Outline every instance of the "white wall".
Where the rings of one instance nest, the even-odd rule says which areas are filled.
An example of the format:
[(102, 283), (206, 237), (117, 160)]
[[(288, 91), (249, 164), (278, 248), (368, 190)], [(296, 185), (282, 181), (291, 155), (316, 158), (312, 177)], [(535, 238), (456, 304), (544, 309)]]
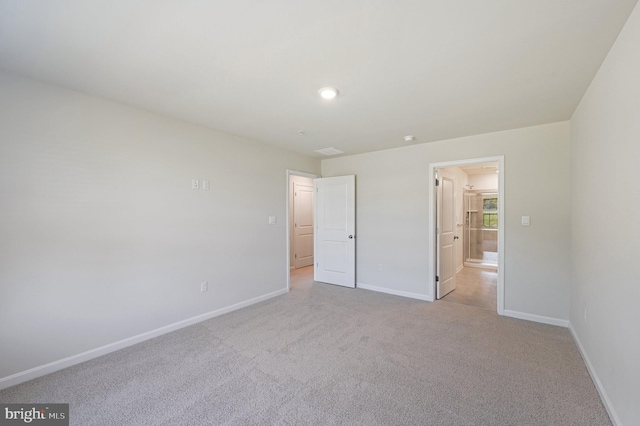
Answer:
[(469, 185), (473, 185), (473, 190), (491, 189), (495, 190), (498, 189), (498, 174), (494, 170), (493, 172), (481, 174), (470, 174), (468, 177), (468, 181)]
[[(596, 378), (615, 422), (621, 425), (640, 425), (640, 313), (640, 264), (638, 260), (640, 240), (640, 184), (636, 177), (640, 154), (640, 5), (636, 7), (571, 119), (572, 148), (572, 246), (571, 327)], [(585, 308), (587, 312), (586, 323), (584, 316)]]
[[(192, 317), (286, 289), (286, 168), (319, 174), (320, 161), (194, 125), (37, 82), (0, 74), (0, 343), (0, 378)], [(191, 190), (191, 179), (210, 179), (211, 191)], [(209, 280), (209, 291), (201, 294), (199, 282)], [(277, 225), (267, 225), (270, 214), (278, 217)]]
[[(428, 243), (428, 213), (432, 202), (428, 199), (427, 176), (429, 163), (505, 155), (505, 309), (567, 321), (569, 314), (570, 249), (570, 151), (569, 122), (552, 124), (468, 137), (322, 161), (322, 176), (356, 174), (357, 236), (357, 281), (366, 285), (418, 295), (430, 295), (433, 290), (426, 285), (428, 275), (435, 273), (427, 261)], [(521, 227), (521, 215), (531, 215), (531, 227)], [(377, 270), (378, 263), (385, 265), (382, 272)]]

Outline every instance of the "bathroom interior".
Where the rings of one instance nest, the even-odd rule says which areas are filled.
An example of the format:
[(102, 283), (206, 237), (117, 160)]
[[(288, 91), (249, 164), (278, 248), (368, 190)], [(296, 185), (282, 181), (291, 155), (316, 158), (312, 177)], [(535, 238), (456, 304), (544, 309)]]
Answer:
[(498, 163), (484, 163), (442, 169), (454, 179), (454, 195), (456, 230), (457, 237), (454, 250), (454, 259), (456, 267), (456, 289), (443, 297), (443, 301), (463, 304), (496, 311), (497, 307), (498, 228), (499, 218), (498, 209), (498, 180), (499, 172)]

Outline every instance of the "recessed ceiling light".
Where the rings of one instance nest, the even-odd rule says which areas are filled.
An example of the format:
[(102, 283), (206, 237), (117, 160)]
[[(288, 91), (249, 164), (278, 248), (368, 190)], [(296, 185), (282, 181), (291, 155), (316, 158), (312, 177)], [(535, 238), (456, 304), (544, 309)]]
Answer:
[(407, 142), (413, 142), (415, 140), (415, 136), (411, 135), (406, 135), (408, 136), (404, 136), (404, 140)]
[(329, 100), (335, 98), (338, 94), (339, 93), (338, 89), (331, 87), (324, 87), (320, 89), (319, 88), (318, 92), (322, 98)]

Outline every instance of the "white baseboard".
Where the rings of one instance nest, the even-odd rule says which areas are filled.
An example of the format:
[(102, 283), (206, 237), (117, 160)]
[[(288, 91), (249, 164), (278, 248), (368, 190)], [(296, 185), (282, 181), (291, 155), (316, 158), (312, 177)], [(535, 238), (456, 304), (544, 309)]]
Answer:
[(456, 269), (456, 273), (458, 273), (464, 268), (464, 264), (462, 264)]
[(497, 265), (486, 264), (482, 263), (472, 262), (464, 262), (463, 266), (466, 267), (476, 268), (494, 271), (497, 271), (498, 268)]
[(552, 325), (559, 326), (567, 328), (569, 325), (569, 321), (556, 318), (543, 316), (504, 309), (503, 315), (506, 316), (530, 321)]
[(288, 289), (285, 288), (277, 291), (229, 306), (196, 316), (134, 336), (71, 356), (24, 371), (6, 377), (0, 378), (0, 390), (46, 375), (92, 359), (156, 337), (218, 316), (252, 305), (277, 296), (287, 293)]
[(430, 301), (430, 299), (427, 295), (397, 290), (381, 287), (360, 283), (356, 283), (356, 288), (379, 292), (394, 295), (410, 298), (426, 301)]
[(592, 364), (571, 323), (569, 323), (569, 330), (574, 340), (585, 363), (588, 371), (603, 403), (606, 409), (611, 421), (614, 426), (620, 426), (621, 423), (613, 408), (613, 406)]

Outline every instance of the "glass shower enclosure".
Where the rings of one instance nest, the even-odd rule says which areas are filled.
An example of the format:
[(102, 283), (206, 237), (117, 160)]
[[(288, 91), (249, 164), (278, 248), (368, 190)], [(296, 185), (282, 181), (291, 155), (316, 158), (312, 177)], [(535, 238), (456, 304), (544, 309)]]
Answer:
[(498, 254), (498, 222), (500, 219), (498, 216), (498, 191), (465, 190), (464, 196), (465, 220), (465, 234), (464, 255), (465, 263), (469, 266), (497, 266)]

